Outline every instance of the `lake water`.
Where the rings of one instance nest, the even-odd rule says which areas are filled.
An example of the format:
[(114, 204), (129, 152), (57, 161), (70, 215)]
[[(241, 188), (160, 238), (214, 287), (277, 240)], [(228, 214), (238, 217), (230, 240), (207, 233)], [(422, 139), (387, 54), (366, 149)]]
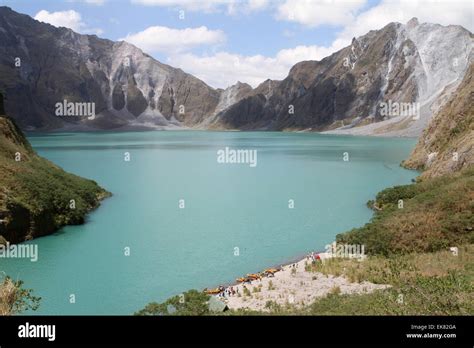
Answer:
[[(152, 301), (160, 301), (191, 288), (201, 289), (232, 281), (237, 277), (294, 259), (311, 251), (319, 251), (334, 240), (335, 235), (368, 222), (373, 213), (364, 204), (380, 190), (393, 185), (409, 183), (418, 173), (400, 168), (399, 163), (408, 156), (415, 143), (415, 139), (402, 139), (325, 135), (306, 133), (168, 131), (164, 132), (90, 133), (31, 135), (29, 139), (38, 153), (71, 172), (95, 180), (114, 195), (88, 216), (86, 225), (65, 227), (56, 234), (31, 241), (38, 244), (40, 259), (36, 262), (15, 259), (0, 260), (0, 268), (12, 277), (24, 280), (26, 288), (33, 288), (36, 295), (43, 297), (38, 314), (131, 314)], [(257, 166), (251, 167), (246, 164), (221, 164), (217, 162), (217, 151), (224, 148), (257, 150)], [(130, 152), (130, 161), (124, 161), (124, 152)], [(72, 305), (69, 300), (72, 293), (77, 301)], [(289, 210), (289, 200), (294, 200), (294, 208)], [(344, 152), (348, 152), (349, 160), (343, 161)], [(184, 210), (179, 207), (180, 199), (184, 200)], [(127, 247), (131, 255), (124, 255)]]

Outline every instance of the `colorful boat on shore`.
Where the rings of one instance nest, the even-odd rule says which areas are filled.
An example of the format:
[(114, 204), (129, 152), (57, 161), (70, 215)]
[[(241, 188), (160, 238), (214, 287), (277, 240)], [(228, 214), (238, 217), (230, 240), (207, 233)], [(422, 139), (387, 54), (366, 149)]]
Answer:
[(220, 288), (216, 288), (214, 289), (205, 289), (204, 292), (205, 293), (209, 295), (215, 295), (221, 293), (223, 290)]
[(247, 278), (254, 280), (257, 280), (263, 278), (258, 274), (247, 274)]

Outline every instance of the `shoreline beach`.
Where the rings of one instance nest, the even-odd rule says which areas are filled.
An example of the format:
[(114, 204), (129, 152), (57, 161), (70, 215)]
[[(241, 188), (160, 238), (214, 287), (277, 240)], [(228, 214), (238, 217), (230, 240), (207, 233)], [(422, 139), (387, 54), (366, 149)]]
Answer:
[(330, 293), (335, 292), (342, 294), (357, 294), (370, 293), (376, 290), (384, 290), (390, 285), (376, 284), (365, 281), (360, 283), (353, 283), (343, 276), (325, 275), (319, 272), (306, 271), (306, 267), (313, 262), (322, 262), (333, 257), (330, 253), (322, 252), (309, 254), (295, 262), (287, 263), (279, 267), (278, 271), (254, 280), (249, 283), (237, 282), (221, 287), (222, 291), (218, 294), (211, 294), (227, 305), (229, 309), (244, 309), (260, 311), (269, 311), (273, 303), (281, 306), (290, 305), (302, 307), (311, 303), (318, 298), (324, 297)]

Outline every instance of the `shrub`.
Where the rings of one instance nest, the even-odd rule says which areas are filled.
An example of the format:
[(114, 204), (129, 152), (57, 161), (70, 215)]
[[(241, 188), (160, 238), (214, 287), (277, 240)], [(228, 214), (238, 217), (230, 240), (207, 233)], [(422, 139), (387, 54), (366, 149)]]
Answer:
[(162, 303), (151, 302), (144, 308), (134, 314), (136, 315), (148, 316), (159, 315), (204, 315), (209, 314), (208, 302), (211, 296), (193, 289), (188, 291), (183, 294), (172, 297)]

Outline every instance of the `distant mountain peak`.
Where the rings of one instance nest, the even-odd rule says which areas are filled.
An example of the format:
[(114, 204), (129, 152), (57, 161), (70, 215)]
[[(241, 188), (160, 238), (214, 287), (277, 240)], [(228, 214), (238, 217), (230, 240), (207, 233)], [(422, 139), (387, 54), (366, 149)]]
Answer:
[[(380, 30), (375, 30), (353, 39), (350, 45), (319, 61), (305, 61), (294, 64), (287, 78), (271, 85), (271, 94), (266, 94), (266, 103), (256, 95), (232, 105), (221, 117), (222, 125), (229, 128), (265, 128), (278, 130), (289, 129), (309, 129), (322, 131), (336, 129), (341, 132), (351, 132), (356, 128), (367, 134), (394, 132), (398, 135), (418, 136), (428, 122), (439, 97), (446, 93), (460, 83), (472, 58), (473, 38), (470, 32), (459, 26), (445, 26), (426, 23), (421, 24), (414, 17), (406, 24), (390, 23)], [(404, 105), (408, 103), (415, 103), (420, 113), (410, 118), (396, 112), (392, 115), (382, 115), (380, 106), (389, 102), (393, 105)], [(256, 90), (264, 91), (265, 81)], [(242, 120), (247, 120), (246, 124), (242, 126)], [(249, 112), (258, 114), (250, 116)], [(374, 124), (380, 122), (380, 127)], [(295, 111), (290, 115), (289, 110)]]
[[(390, 23), (382, 28), (353, 39), (350, 45), (318, 61), (313, 60), (300, 62), (294, 65), (285, 79), (278, 81), (267, 79), (254, 89), (249, 85), (240, 81), (224, 89), (215, 89), (193, 76), (156, 60), (135, 46), (125, 41), (115, 42), (93, 36), (78, 34), (69, 29), (57, 28), (2, 7), (0, 11), (0, 69), (2, 76), (0, 87), (8, 97), (5, 108), (24, 129), (63, 129), (70, 130), (179, 127), (233, 129), (311, 129), (316, 131), (359, 129), (377, 122), (390, 124), (379, 132), (402, 128), (403, 134), (418, 135), (426, 125), (440, 96), (452, 89), (461, 81), (472, 58), (473, 35), (461, 26), (444, 26), (427, 23), (420, 24), (415, 17), (406, 24)], [(381, 114), (380, 104), (387, 103), (420, 103), (421, 117), (417, 120), (403, 120), (403, 127)], [(75, 103), (94, 103), (97, 116), (93, 119), (84, 117), (58, 117), (55, 113), (55, 105), (66, 100)], [(14, 60), (21, 56), (21, 67), (15, 67)]]
[(419, 22), (417, 17), (415, 17), (411, 18), (406, 24), (408, 28), (412, 28), (418, 26), (419, 24)]
[[(0, 46), (2, 53), (0, 64), (2, 75), (0, 86), (9, 97), (6, 107), (24, 129), (42, 129), (61, 128), (74, 130), (95, 128), (108, 129), (123, 127), (163, 127), (192, 126), (201, 122), (207, 116), (213, 113), (219, 100), (219, 92), (193, 76), (185, 73), (181, 70), (159, 62), (126, 41), (115, 42), (93, 36), (79, 34), (69, 29), (57, 28), (4, 8), (0, 13)], [(94, 120), (78, 117), (59, 117), (55, 115), (55, 104), (67, 98), (74, 102), (94, 103), (97, 115)], [(13, 63), (16, 57), (21, 57), (21, 67), (15, 67)]]

